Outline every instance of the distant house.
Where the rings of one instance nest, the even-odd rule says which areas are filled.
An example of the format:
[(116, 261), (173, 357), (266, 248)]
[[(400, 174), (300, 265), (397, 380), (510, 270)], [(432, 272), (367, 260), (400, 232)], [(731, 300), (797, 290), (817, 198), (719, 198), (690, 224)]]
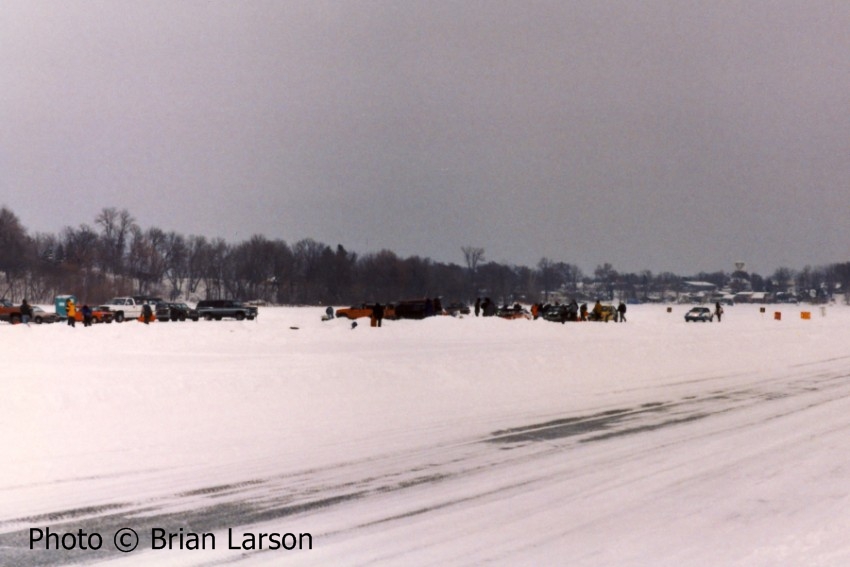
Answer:
[(717, 290), (717, 285), (709, 282), (701, 281), (682, 281), (682, 291), (686, 293), (695, 293), (704, 292), (711, 293)]

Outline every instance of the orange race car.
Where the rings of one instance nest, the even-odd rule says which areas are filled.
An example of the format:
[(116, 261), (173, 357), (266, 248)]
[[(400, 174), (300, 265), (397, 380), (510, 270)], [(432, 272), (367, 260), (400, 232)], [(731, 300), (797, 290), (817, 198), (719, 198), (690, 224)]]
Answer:
[[(344, 317), (352, 320), (360, 318), (371, 318), (374, 305), (374, 303), (364, 303), (359, 306), (353, 306), (349, 308), (341, 308), (336, 311), (336, 318)], [(384, 305), (384, 319), (395, 319), (395, 308), (392, 304)]]
[[(112, 323), (114, 319), (114, 315), (111, 311), (94, 308), (92, 310), (92, 323)], [(76, 310), (74, 319), (78, 322), (83, 322), (82, 306)]]

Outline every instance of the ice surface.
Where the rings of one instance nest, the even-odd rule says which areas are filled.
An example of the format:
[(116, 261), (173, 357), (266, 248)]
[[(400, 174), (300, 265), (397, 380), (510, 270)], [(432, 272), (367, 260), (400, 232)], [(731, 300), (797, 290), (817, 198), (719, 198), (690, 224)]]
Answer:
[[(263, 308), (258, 320), (82, 326), (0, 326), (0, 426), (4, 458), (0, 470), (0, 565), (112, 564), (193, 566), (234, 562), (246, 565), (556, 565), (587, 566), (848, 565), (850, 552), (850, 308), (831, 306), (802, 321), (798, 306), (728, 306), (722, 323), (684, 323), (685, 306), (631, 306), (628, 323), (558, 324), (540, 321), (439, 317), (423, 321), (387, 321), (382, 329), (321, 320), (323, 308)], [(99, 552), (29, 550), (26, 538), (30, 527), (72, 531), (82, 528), (109, 536), (122, 526), (137, 529), (142, 540), (136, 553), (120, 554), (109, 543)], [(237, 532), (311, 533), (313, 550), (226, 550), (228, 527)], [(216, 533), (215, 550), (150, 550), (151, 528)]]

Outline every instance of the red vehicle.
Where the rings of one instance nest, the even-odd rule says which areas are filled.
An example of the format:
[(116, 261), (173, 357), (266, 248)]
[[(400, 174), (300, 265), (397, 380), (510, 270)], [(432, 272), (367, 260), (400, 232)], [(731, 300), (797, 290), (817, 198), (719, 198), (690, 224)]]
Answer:
[[(111, 311), (94, 308), (92, 310), (92, 323), (112, 323), (114, 319), (114, 315)], [(82, 307), (78, 307), (76, 311), (74, 319), (78, 322), (83, 322)]]
[[(340, 318), (344, 317), (349, 319), (368, 318), (372, 316), (373, 308), (375, 304), (373, 303), (368, 304), (364, 303), (359, 306), (353, 306), (349, 308), (341, 308), (336, 311), (336, 317)], [(384, 305), (384, 319), (392, 319), (396, 318), (396, 309), (392, 304)]]
[(9, 322), (13, 324), (21, 322), (21, 313), (20, 306), (13, 305), (12, 303), (4, 299), (0, 299), (0, 320)]

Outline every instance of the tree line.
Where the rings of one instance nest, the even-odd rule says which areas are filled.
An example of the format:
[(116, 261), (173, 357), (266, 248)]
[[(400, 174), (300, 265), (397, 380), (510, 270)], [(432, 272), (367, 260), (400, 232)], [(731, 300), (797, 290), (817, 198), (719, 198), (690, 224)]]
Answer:
[(754, 291), (818, 290), (817, 294), (850, 289), (850, 263), (799, 270), (780, 268), (768, 278), (757, 274), (713, 272), (684, 277), (670, 273), (620, 273), (607, 263), (597, 266), (593, 274), (584, 274), (576, 265), (543, 257), (534, 268), (487, 261), (483, 247), (465, 246), (457, 252), (463, 263), (444, 263), (417, 256), (404, 258), (387, 249), (361, 255), (347, 250), (341, 243), (333, 247), (309, 238), (290, 243), (256, 234), (243, 242), (229, 243), (221, 239), (167, 232), (155, 227), (143, 229), (129, 211), (112, 207), (102, 209), (90, 224), (64, 228), (57, 234), (29, 233), (12, 211), (5, 207), (0, 208), (0, 298), (18, 301), (26, 296), (31, 302), (51, 302), (56, 295), (72, 293), (82, 301), (96, 304), (118, 295), (156, 295), (170, 299), (233, 298), (277, 304), (308, 305), (346, 305), (369, 301), (392, 301), (411, 298), (440, 297), (445, 301), (470, 301), (485, 295), (500, 303), (547, 301), (567, 296), (579, 299), (614, 298), (642, 300), (681, 292), (685, 280), (698, 279), (726, 287), (745, 284)]

